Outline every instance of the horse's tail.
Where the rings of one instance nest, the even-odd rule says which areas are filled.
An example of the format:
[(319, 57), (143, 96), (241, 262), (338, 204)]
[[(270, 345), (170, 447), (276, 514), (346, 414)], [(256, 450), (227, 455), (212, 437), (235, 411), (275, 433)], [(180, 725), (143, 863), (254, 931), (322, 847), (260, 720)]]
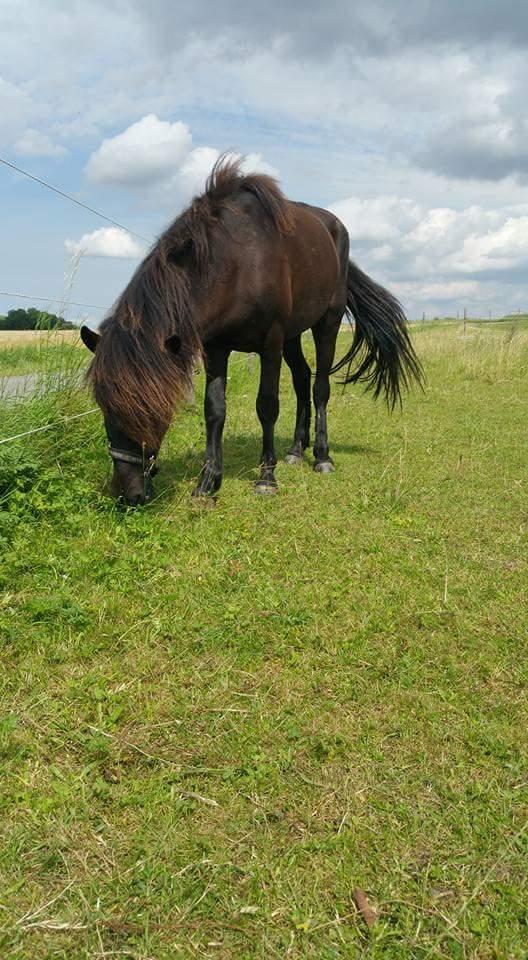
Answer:
[[(402, 306), (394, 296), (370, 278), (350, 260), (348, 266), (346, 315), (355, 322), (353, 342), (345, 356), (332, 367), (332, 374), (347, 366), (344, 383), (365, 382), (376, 398), (383, 392), (391, 410), (401, 398), (401, 387), (408, 388), (413, 381), (423, 385), (423, 371), (410, 339)], [(357, 366), (352, 373), (352, 366), (356, 360)]]

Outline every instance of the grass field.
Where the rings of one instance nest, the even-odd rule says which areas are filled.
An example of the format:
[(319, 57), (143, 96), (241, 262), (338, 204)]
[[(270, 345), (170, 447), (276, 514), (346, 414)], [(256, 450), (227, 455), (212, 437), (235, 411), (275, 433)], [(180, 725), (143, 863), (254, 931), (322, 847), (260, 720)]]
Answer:
[(77, 330), (0, 330), (0, 351), (7, 347), (26, 345), (36, 345), (51, 341), (58, 343), (64, 342), (76, 343), (79, 339)]
[[(7, 960), (84, 960), (109, 957), (160, 960), (179, 958), (370, 958), (374, 960), (519, 960), (528, 956), (527, 554), (528, 538), (528, 327), (516, 321), (463, 328), (461, 324), (416, 326), (413, 334), (428, 377), (427, 392), (406, 398), (403, 414), (390, 415), (356, 388), (334, 389), (330, 407), (330, 438), (337, 471), (330, 476), (279, 465), (279, 495), (258, 499), (251, 489), (261, 442), (254, 409), (257, 371), (244, 359), (231, 365), (225, 450), (226, 476), (215, 510), (193, 510), (189, 495), (203, 447), (202, 378), (198, 378), (196, 408), (180, 413), (164, 445), (157, 500), (143, 511), (118, 512), (103, 494), (109, 471), (99, 413), (0, 448), (1, 713), (0, 955)], [(92, 408), (91, 399), (73, 389), (21, 404), (0, 406), (0, 438)], [(285, 371), (277, 444), (283, 454), (292, 433), (294, 399)], [(354, 888), (362, 889), (378, 916), (370, 928), (354, 901)]]
[(81, 349), (85, 350), (81, 342), (77, 331), (0, 331), (0, 378), (13, 375), (22, 375), (35, 372), (54, 372), (75, 362), (86, 361)]

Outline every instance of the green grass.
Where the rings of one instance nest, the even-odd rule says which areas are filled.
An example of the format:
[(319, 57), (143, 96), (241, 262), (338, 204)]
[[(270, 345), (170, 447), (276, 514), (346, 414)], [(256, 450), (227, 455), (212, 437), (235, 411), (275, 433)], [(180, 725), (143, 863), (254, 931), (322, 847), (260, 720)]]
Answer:
[[(337, 472), (329, 477), (280, 464), (278, 496), (258, 499), (252, 488), (260, 441), (254, 407), (257, 374), (244, 359), (231, 367), (223, 486), (215, 510), (193, 510), (189, 495), (203, 446), (202, 379), (197, 382), (197, 406), (178, 415), (164, 446), (157, 501), (144, 511), (118, 513), (103, 494), (108, 469), (100, 416), (90, 416), (0, 449), (2, 640), (0, 926), (3, 958), (76, 960), (120, 956), (142, 960), (204, 957), (249, 958), (516, 960), (528, 956), (528, 766), (526, 735), (528, 531), (527, 463), (528, 339), (525, 332), (481, 326), (463, 336), (461, 325), (426, 328), (413, 333), (429, 379), (426, 395), (413, 394), (393, 417), (354, 387), (333, 392), (328, 423)], [(1, 410), (0, 436), (91, 407), (90, 399), (72, 391)], [(294, 400), (285, 371), (277, 444), (283, 454), (292, 432)], [(364, 890), (380, 916), (370, 933), (352, 901), (355, 886)]]
[(84, 348), (80, 349), (78, 341), (63, 339), (52, 332), (33, 342), (12, 343), (4, 344), (0, 339), (0, 392), (1, 390), (1, 379), (8, 376), (23, 375), (35, 373), (56, 372), (71, 367), (72, 363), (79, 365), (85, 365), (86, 359)]

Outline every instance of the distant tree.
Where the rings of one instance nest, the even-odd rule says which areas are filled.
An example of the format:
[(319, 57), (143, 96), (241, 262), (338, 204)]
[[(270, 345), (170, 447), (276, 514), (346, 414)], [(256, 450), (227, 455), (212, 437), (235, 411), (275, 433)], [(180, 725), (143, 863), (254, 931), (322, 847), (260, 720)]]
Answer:
[(6, 316), (0, 316), (0, 330), (36, 330), (59, 329), (75, 329), (75, 325), (65, 320), (61, 317), (55, 314), (32, 307), (28, 308), (18, 308), (9, 310)]

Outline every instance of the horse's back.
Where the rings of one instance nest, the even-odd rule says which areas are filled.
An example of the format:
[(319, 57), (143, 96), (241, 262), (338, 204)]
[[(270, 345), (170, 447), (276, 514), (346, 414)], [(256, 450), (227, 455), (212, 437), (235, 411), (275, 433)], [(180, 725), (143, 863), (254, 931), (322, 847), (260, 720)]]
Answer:
[[(223, 211), (216, 237), (214, 258), (221, 267), (219, 284), (215, 296), (209, 299), (203, 319), (205, 339), (214, 336), (224, 337), (237, 349), (256, 350), (271, 323), (280, 322), (287, 339), (315, 325), (341, 295), (343, 227), (330, 211), (287, 200), (290, 227), (288, 231), (278, 231), (256, 196), (241, 190), (239, 194)], [(348, 259), (348, 238), (345, 230), (346, 254)]]

